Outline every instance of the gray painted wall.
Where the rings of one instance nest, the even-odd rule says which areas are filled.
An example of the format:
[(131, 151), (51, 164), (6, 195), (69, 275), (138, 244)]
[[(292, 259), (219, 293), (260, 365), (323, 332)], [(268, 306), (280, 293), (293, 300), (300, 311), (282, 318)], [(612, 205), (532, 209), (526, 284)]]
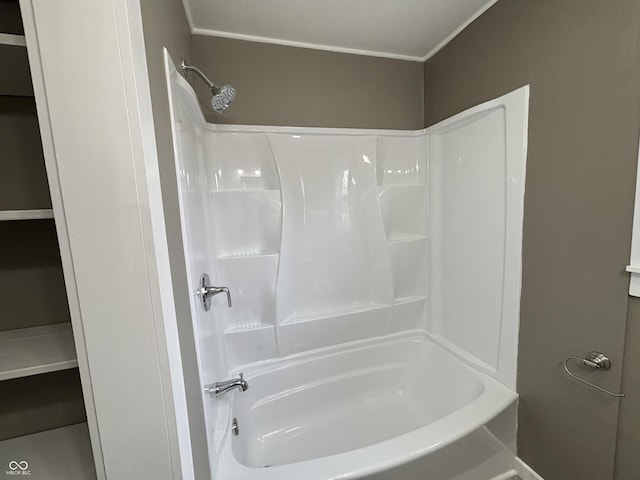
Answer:
[[(193, 35), (192, 40), (193, 61), (216, 84), (232, 84), (239, 93), (231, 108), (222, 115), (215, 114), (209, 106), (202, 107), (210, 122), (243, 124), (400, 129), (419, 129), (423, 127), (423, 69), (421, 63), (415, 62), (330, 52), (198, 35)], [(202, 82), (197, 80), (194, 84), (203, 105), (208, 105), (211, 96)]]
[[(603, 480), (613, 478), (618, 410), (619, 403), (565, 378), (561, 363), (566, 355), (582, 355), (595, 348), (609, 354), (614, 366), (608, 373), (596, 372), (591, 378), (611, 390), (620, 390), (628, 299), (628, 275), (623, 271), (629, 258), (640, 118), (640, 3), (636, 0), (544, 0), (540, 1), (504, 0), (496, 4), (425, 64), (425, 98), (426, 126), (466, 108), (529, 83), (531, 88), (523, 257), (523, 278), (518, 387), (520, 394), (518, 455), (547, 480)], [(617, 478), (637, 479), (638, 399), (638, 345), (628, 348), (625, 378), (636, 383), (633, 395), (629, 384), (621, 386), (631, 393), (624, 401), (623, 417), (634, 426), (623, 427)], [(631, 332), (637, 332), (638, 308), (631, 311)]]
[(168, 49), (173, 60), (178, 63), (182, 57), (191, 59), (191, 36), (182, 4), (179, 0), (141, 0), (141, 7), (155, 130), (168, 244), (169, 250), (175, 302), (183, 365), (196, 478), (208, 478), (209, 468), (203, 407), (200, 396), (200, 385), (189, 301), (190, 295), (188, 289), (182, 242), (177, 187), (169, 111), (169, 107), (163, 56), (163, 46)]

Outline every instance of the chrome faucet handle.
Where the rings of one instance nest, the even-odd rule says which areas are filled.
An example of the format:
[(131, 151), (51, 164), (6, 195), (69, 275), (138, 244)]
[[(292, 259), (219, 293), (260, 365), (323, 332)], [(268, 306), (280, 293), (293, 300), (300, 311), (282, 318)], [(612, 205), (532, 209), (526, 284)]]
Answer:
[(203, 295), (207, 300), (211, 297), (216, 295), (220, 293), (226, 293), (227, 299), (228, 307), (232, 307), (231, 295), (228, 287), (221, 287), (209, 286), (202, 288)]
[(200, 278), (200, 283), (199, 281), (200, 288), (196, 292), (201, 298), (201, 305), (204, 311), (209, 311), (211, 307), (211, 297), (221, 293), (226, 293), (227, 299), (228, 307), (232, 307), (231, 295), (228, 287), (218, 287), (210, 285), (210, 279), (207, 273), (203, 273)]

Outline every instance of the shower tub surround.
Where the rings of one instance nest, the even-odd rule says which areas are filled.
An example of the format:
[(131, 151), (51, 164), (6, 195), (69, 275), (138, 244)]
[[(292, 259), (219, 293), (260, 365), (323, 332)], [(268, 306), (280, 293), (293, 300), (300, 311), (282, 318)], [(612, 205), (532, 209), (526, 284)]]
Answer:
[[(465, 112), (423, 131), (401, 131), (217, 125), (206, 124), (194, 93), (165, 52), (188, 276), (213, 479), (267, 479), (400, 478), (427, 470), (432, 480), (508, 478), (514, 462), (515, 392), (528, 92), (528, 86)], [(230, 309), (223, 297), (213, 297), (211, 311), (205, 312), (196, 293), (200, 274), (207, 272), (214, 285), (229, 287), (234, 305)], [(218, 397), (205, 392), (203, 386), (235, 376), (242, 371), (250, 389)], [(469, 449), (487, 454), (467, 462)], [(232, 419), (237, 419), (240, 435), (231, 434)]]

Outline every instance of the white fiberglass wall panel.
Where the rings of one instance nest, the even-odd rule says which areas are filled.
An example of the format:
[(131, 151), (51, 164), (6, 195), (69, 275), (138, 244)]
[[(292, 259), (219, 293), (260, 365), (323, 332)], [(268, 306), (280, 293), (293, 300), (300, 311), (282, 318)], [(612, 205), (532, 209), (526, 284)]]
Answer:
[(205, 220), (209, 229), (209, 248), (216, 285), (229, 287), (233, 305), (230, 309), (222, 295), (213, 299), (212, 310), (217, 326), (223, 333), (227, 360), (230, 367), (278, 357), (275, 320), (275, 290), (280, 251), (282, 224), (282, 207), (279, 178), (267, 134), (263, 132), (239, 132), (215, 131), (209, 127), (203, 137), (206, 159), (208, 198), (211, 214)]
[(379, 135), (376, 167), (378, 184), (378, 200), (387, 242), (387, 251), (390, 259), (393, 282), (393, 305), (389, 329), (389, 333), (413, 329), (425, 329), (427, 325), (428, 299), (427, 273), (428, 231), (428, 177), (427, 134), (423, 131), (413, 135)]
[(501, 98), (466, 111), (429, 129), (430, 217), (431, 248), (430, 252), (431, 332), (445, 344), (467, 357), (515, 390), (521, 271), (521, 254), (528, 88), (525, 87)]
[(388, 325), (392, 296), (392, 286), (384, 230), (378, 206), (375, 165), (376, 153), (376, 138), (367, 136), (327, 135), (284, 135), (270, 134), (269, 138), (280, 173), (284, 206), (283, 237), (277, 288), (277, 317), (279, 345), (284, 354), (385, 334)]
[(439, 207), (431, 216), (434, 236), (433, 242), (439, 253), (433, 260), (435, 286), (438, 290), (435, 304), (440, 310), (436, 318), (442, 320), (438, 326), (437, 333), (480, 359), (492, 368), (496, 370), (499, 350), (499, 331), (502, 318), (502, 300), (504, 280), (505, 196), (506, 164), (504, 138), (505, 110), (499, 108), (473, 121), (432, 138), (432, 198)]
[(214, 133), (210, 131), (204, 136), (205, 148), (212, 161), (206, 165), (210, 191), (271, 191), (279, 189), (279, 181), (266, 133), (256, 132), (218, 132)]
[[(184, 149), (202, 160), (198, 165), (198, 184), (204, 199), (200, 209), (188, 208), (185, 224), (201, 237), (203, 227), (208, 251), (208, 271), (213, 284), (230, 288), (234, 307), (228, 308), (222, 296), (213, 298), (209, 320), (202, 331), (215, 330), (225, 340), (215, 353), (224, 357), (229, 376), (241, 365), (317, 348), (413, 329), (425, 329), (427, 312), (427, 179), (426, 136), (424, 132), (405, 133), (340, 129), (289, 128), (201, 125), (199, 116), (191, 112), (198, 133)], [(187, 98), (185, 89), (184, 108), (190, 111), (198, 106), (194, 98)], [(188, 130), (186, 125), (176, 124), (176, 129)], [(206, 379), (209, 366), (202, 367)], [(181, 194), (191, 195), (185, 186)]]

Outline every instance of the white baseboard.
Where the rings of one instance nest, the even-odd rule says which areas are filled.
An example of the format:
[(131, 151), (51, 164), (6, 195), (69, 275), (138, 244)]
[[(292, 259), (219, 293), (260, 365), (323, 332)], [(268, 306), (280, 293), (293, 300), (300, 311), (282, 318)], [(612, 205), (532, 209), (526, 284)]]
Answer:
[(523, 461), (519, 457), (515, 457), (514, 462), (514, 468), (519, 477), (523, 480), (545, 480)]

